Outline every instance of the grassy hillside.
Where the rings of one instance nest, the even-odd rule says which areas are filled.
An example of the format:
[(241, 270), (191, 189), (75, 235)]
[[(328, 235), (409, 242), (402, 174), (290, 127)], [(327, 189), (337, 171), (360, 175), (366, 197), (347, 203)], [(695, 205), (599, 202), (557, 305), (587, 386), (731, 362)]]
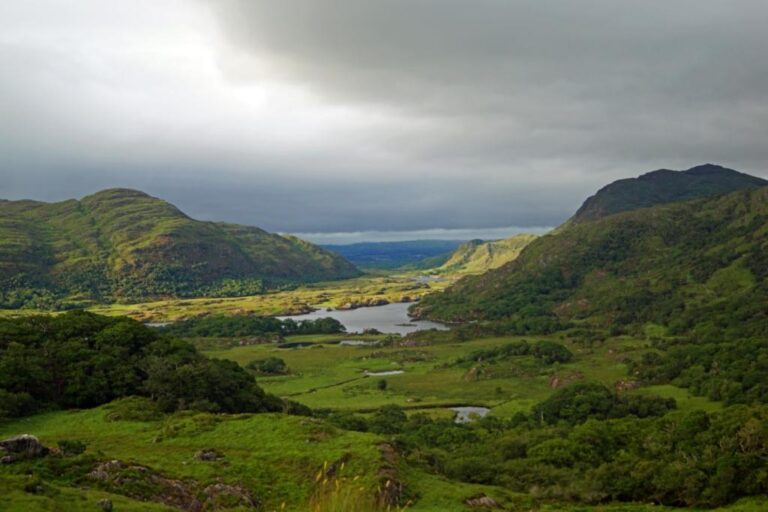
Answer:
[(586, 201), (572, 218), (572, 222), (583, 222), (597, 219), (611, 214), (673, 202), (682, 201), (732, 192), (743, 189), (760, 187), (768, 185), (768, 181), (716, 165), (704, 164), (681, 172), (663, 169), (647, 173), (637, 178), (619, 180), (604, 187)]
[(522, 322), (552, 328), (551, 322), (574, 322), (618, 329), (631, 325), (658, 324), (678, 333), (694, 331), (715, 335), (754, 335), (768, 333), (768, 323), (763, 306), (768, 300), (768, 187), (718, 197), (665, 205), (617, 214), (591, 222), (577, 223), (532, 242), (514, 262), (480, 276), (464, 278), (444, 293), (426, 297), (416, 309), (419, 314), (431, 318), (453, 320), (503, 320), (511, 323)]
[(532, 241), (538, 237), (536, 235), (526, 234), (520, 234), (506, 239), (489, 241), (473, 240), (463, 244), (451, 254), (450, 258), (435, 270), (442, 273), (469, 274), (482, 273), (491, 269), (497, 268), (517, 258), (522, 250)]
[(138, 191), (112, 188), (82, 199), (50, 204), (30, 201), (0, 201), (0, 303), (7, 308), (27, 305), (50, 305), (60, 299), (106, 301), (118, 298), (133, 299), (149, 297), (252, 294), (278, 283), (340, 278), (359, 275), (354, 266), (339, 256), (292, 237), (284, 237), (253, 227), (197, 221), (188, 217), (171, 204)]

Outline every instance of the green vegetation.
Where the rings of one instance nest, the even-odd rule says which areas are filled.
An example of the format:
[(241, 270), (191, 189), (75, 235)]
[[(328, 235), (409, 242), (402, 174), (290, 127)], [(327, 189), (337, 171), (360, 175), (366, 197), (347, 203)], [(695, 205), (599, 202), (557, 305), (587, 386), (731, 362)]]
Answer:
[(765, 468), (764, 455), (768, 446), (768, 409), (738, 406), (710, 415), (703, 412), (675, 413), (643, 420), (632, 416), (617, 420), (590, 420), (575, 426), (561, 424), (551, 427), (541, 426), (535, 420), (522, 417), (506, 424), (489, 418), (470, 425), (458, 425), (445, 420), (433, 420), (424, 416), (414, 416), (399, 425), (397, 440), (412, 463), (455, 480), (502, 487), (509, 490), (529, 493), (541, 500), (556, 500), (562, 502), (556, 510), (588, 510), (575, 505), (564, 505), (562, 501), (577, 501), (588, 504), (615, 501), (640, 501), (676, 506), (713, 507), (732, 503), (737, 497), (764, 495), (768, 490), (764, 474)]
[(282, 320), (272, 317), (261, 317), (250, 315), (227, 316), (220, 315), (189, 319), (159, 327), (160, 332), (177, 337), (223, 337), (254, 336), (274, 334), (283, 335), (308, 334), (332, 334), (344, 332), (344, 327), (338, 320), (331, 318), (322, 318), (315, 320), (306, 320), (297, 322), (289, 318)]
[(538, 419), (541, 423), (556, 424), (563, 422), (572, 425), (583, 423), (589, 419), (597, 419), (620, 418), (632, 415), (641, 418), (652, 416), (661, 416), (671, 410), (676, 408), (676, 401), (672, 399), (664, 399), (652, 396), (635, 395), (626, 397), (615, 393), (602, 385), (591, 383), (578, 383), (559, 390), (547, 399), (533, 407), (533, 417)]
[(167, 412), (185, 409), (230, 412), (280, 411), (289, 408), (294, 411), (307, 412), (264, 392), (247, 372), (231, 361), (206, 359), (188, 343), (161, 336), (141, 324), (127, 318), (109, 318), (81, 312), (73, 312), (54, 317), (31, 317), (0, 321), (0, 418), (18, 417), (49, 408), (72, 408), (93, 407), (120, 398), (135, 395), (151, 397), (158, 409)]
[(415, 312), (428, 318), (458, 320), (490, 320), (514, 333), (527, 326), (532, 331), (550, 332), (571, 326), (617, 334), (623, 332), (638, 334), (650, 325), (671, 335), (691, 334), (704, 339), (735, 339), (740, 337), (763, 336), (768, 332), (768, 324), (762, 306), (768, 299), (768, 263), (765, 256), (768, 243), (768, 187), (713, 198), (660, 206), (612, 215), (593, 222), (577, 223), (532, 242), (513, 263), (479, 276), (465, 278), (443, 293), (430, 296), (415, 307)]
[(251, 370), (261, 375), (282, 375), (288, 373), (288, 368), (285, 362), (282, 358), (272, 356), (262, 360), (254, 360), (245, 365), (246, 369)]
[[(379, 276), (368, 275), (358, 278), (346, 280), (305, 284), (288, 290), (272, 291), (254, 296), (231, 298), (198, 298), (166, 300), (140, 303), (90, 306), (89, 311), (110, 316), (129, 316), (138, 320), (152, 322), (167, 322), (208, 315), (243, 315), (252, 314), (262, 316), (302, 314), (311, 311), (312, 307), (329, 308), (340, 308), (347, 304), (394, 302), (412, 302), (432, 291), (445, 288), (451, 282), (443, 279), (420, 282), (410, 273)], [(0, 310), (0, 315), (30, 314), (34, 310)]]
[[(307, 510), (307, 504), (320, 486), (315, 479), (318, 472), (333, 465), (342, 476), (355, 478), (356, 487), (364, 486), (366, 497), (372, 497), (379, 483), (377, 473), (382, 463), (376, 436), (336, 429), (319, 420), (282, 414), (230, 415), (185, 411), (146, 420), (116, 418), (113, 403), (95, 409), (48, 413), (0, 425), (0, 439), (22, 432), (34, 431), (45, 445), (56, 446), (59, 440), (82, 441), (88, 446), (84, 454), (64, 457), (55, 456), (0, 466), (0, 509), (26, 511), (37, 510), (97, 510), (96, 499), (107, 498), (113, 500), (115, 510), (179, 510), (172, 498), (162, 494), (162, 478), (169, 480), (182, 492), (186, 490), (200, 492), (195, 496), (205, 502), (208, 486), (226, 486), (246, 490), (263, 509), (295, 511)], [(129, 466), (122, 472), (123, 482), (96, 479), (89, 475), (100, 465), (115, 459)], [(218, 454), (214, 460), (201, 460), (195, 455), (214, 448)], [(32, 481), (42, 483), (42, 492), (24, 490)]]
[[(309, 284), (248, 297), (171, 300), (101, 307), (112, 315), (128, 314), (144, 320), (185, 319), (169, 326), (149, 328), (129, 319), (82, 312), (0, 319), (0, 440), (22, 432), (36, 435), (52, 450), (45, 456), (15, 458), (0, 467), (0, 508), (11, 510), (94, 510), (98, 499), (111, 499), (118, 510), (261, 510), (466, 512), (480, 508), (514, 511), (645, 512), (676, 509), (754, 512), (768, 508), (768, 333), (768, 187), (680, 203), (660, 204), (679, 198), (716, 193), (758, 182), (709, 165), (670, 178), (666, 171), (602, 191), (586, 205), (582, 217), (530, 243), (515, 260), (483, 275), (463, 278), (445, 292), (429, 295), (414, 307), (421, 315), (465, 321), (448, 331), (423, 331), (408, 335), (368, 334), (354, 339), (374, 343), (346, 344), (343, 326), (331, 318), (299, 323), (262, 315), (393, 301), (410, 302), (450, 284), (452, 276), (420, 283), (415, 273), (369, 275), (341, 282)], [(452, 272), (468, 271), (478, 259), (467, 256)], [(477, 244), (463, 248), (466, 254), (492, 250)], [(610, 214), (623, 207), (644, 209)]]
[(529, 234), (520, 234), (506, 239), (489, 241), (473, 240), (462, 245), (452, 253), (447, 261), (433, 270), (433, 272), (455, 274), (478, 274), (501, 266), (517, 258), (522, 250), (537, 237)]
[(0, 306), (7, 308), (29, 307), (46, 309), (63, 308), (90, 302), (110, 302), (117, 299), (134, 301), (151, 297), (231, 296), (253, 295), (284, 284), (355, 276), (360, 273), (343, 258), (299, 239), (271, 234), (258, 228), (193, 220), (170, 204), (137, 191), (112, 188), (82, 199), (50, 204), (30, 201), (0, 201)]
[(698, 396), (704, 396), (716, 401), (723, 401), (728, 404), (747, 403), (768, 403), (768, 341), (764, 338), (755, 338), (732, 341), (719, 341), (677, 340), (670, 342), (657, 341), (656, 345), (664, 350), (657, 352), (649, 352), (631, 366), (631, 373), (647, 383), (670, 383), (688, 390)]

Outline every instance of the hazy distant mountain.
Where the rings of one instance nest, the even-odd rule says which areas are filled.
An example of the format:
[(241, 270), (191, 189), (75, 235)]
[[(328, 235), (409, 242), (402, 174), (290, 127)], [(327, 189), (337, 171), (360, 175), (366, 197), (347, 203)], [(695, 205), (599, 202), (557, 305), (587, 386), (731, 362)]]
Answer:
[(48, 303), (66, 297), (77, 300), (137, 299), (146, 297), (244, 294), (257, 292), (280, 283), (349, 277), (360, 274), (353, 265), (341, 257), (302, 240), (271, 234), (259, 228), (232, 224), (198, 221), (190, 218), (171, 204), (135, 190), (111, 189), (77, 200), (49, 203), (30, 201), (0, 201), (0, 302), (7, 307)]
[(415, 268), (428, 268), (440, 266), (462, 242), (453, 240), (414, 240), (412, 241), (380, 242), (365, 242), (342, 245), (323, 245), (322, 247), (341, 255), (359, 267), (367, 268), (393, 269), (411, 265)]
[(659, 170), (647, 173), (635, 178), (618, 180), (602, 188), (594, 195), (587, 199), (572, 218), (573, 223), (593, 220), (615, 213), (667, 203), (687, 200), (715, 195), (768, 185), (766, 180), (713, 164), (706, 164), (683, 171)]

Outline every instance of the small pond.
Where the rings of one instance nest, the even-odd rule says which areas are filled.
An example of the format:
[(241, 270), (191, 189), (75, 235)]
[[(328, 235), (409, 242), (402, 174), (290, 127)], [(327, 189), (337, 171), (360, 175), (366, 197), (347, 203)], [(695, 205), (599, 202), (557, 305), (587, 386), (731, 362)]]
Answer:
[(365, 376), (386, 376), (403, 374), (405, 370), (399, 370), (379, 371), (373, 372), (365, 370), (364, 373)]
[(456, 412), (455, 421), (457, 423), (468, 423), (472, 421), (477, 417), (481, 418), (486, 416), (490, 411), (490, 409), (485, 407), (468, 406), (464, 407), (456, 407), (451, 409)]

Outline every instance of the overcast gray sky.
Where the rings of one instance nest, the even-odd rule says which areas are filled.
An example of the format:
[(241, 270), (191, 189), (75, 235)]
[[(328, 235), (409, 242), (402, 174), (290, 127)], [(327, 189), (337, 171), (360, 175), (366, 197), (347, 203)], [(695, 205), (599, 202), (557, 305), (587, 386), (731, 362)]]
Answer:
[(117, 186), (135, 187), (171, 201), (195, 218), (240, 222), (288, 232), (371, 232), (452, 229), (486, 232), (493, 228), (554, 226), (566, 219), (585, 198), (607, 182), (662, 167), (681, 169), (709, 161), (768, 178), (768, 3), (764, 0), (386, 0), (131, 0), (26, 0), (0, 4), (0, 197), (59, 200)]

